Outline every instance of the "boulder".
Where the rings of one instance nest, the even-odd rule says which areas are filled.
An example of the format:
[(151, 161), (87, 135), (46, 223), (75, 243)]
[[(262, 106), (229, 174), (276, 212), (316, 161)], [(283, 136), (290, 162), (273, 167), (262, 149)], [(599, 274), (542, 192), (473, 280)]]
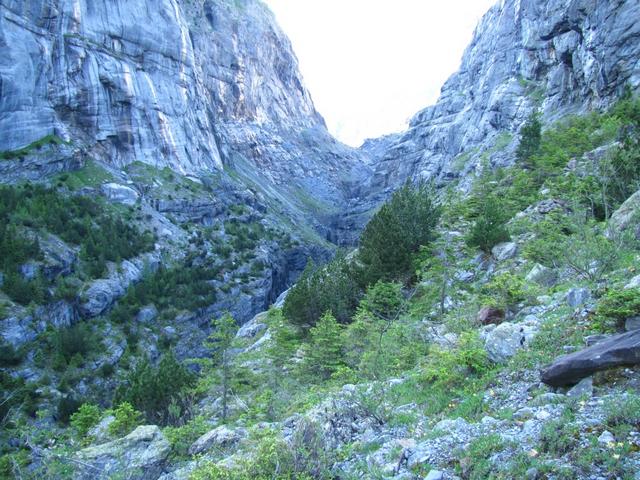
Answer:
[(628, 318), (625, 321), (625, 330), (627, 331), (631, 331), (640, 329), (640, 316), (636, 316)]
[(627, 289), (640, 288), (640, 275), (638, 275), (634, 277), (624, 286), (624, 289)]
[(444, 474), (442, 471), (438, 470), (430, 470), (426, 477), (425, 476), (424, 480), (441, 480), (444, 478)]
[(126, 478), (134, 480), (156, 480), (161, 474), (167, 458), (171, 450), (171, 446), (157, 426), (152, 425), (138, 427), (127, 436), (101, 445), (88, 447), (76, 453), (76, 458), (85, 465), (80, 467), (74, 478), (81, 480), (92, 480), (99, 477), (101, 473), (105, 478)]
[(637, 227), (640, 221), (640, 190), (639, 190), (626, 200), (612, 215), (609, 221), (608, 230), (609, 235), (611, 235), (625, 231), (631, 228)]
[(131, 188), (130, 187), (115, 183), (106, 183), (101, 186), (101, 191), (104, 196), (113, 202), (119, 203), (130, 206), (135, 205), (138, 200), (139, 196), (138, 192)]
[(497, 325), (501, 323), (505, 320), (505, 312), (503, 309), (495, 307), (486, 306), (481, 308), (476, 317), (477, 322), (478, 322), (482, 325), (496, 324)]
[(593, 394), (593, 381), (592, 377), (586, 377), (579, 382), (574, 386), (567, 392), (567, 397), (578, 398), (585, 396), (591, 397)]
[(504, 261), (508, 259), (512, 258), (516, 255), (518, 251), (518, 247), (516, 243), (512, 242), (506, 242), (495, 245), (492, 249), (492, 254), (497, 261)]
[(516, 354), (517, 351), (527, 346), (531, 341), (537, 332), (537, 328), (532, 325), (521, 323), (517, 324), (505, 322), (483, 334), (485, 345), (489, 358), (496, 363), (503, 363)]
[(146, 306), (141, 309), (136, 316), (136, 321), (142, 323), (151, 323), (156, 319), (158, 315), (158, 311), (154, 304)]
[(541, 374), (542, 381), (550, 386), (557, 387), (572, 385), (577, 383), (584, 378), (590, 376), (595, 372), (617, 367), (636, 365), (640, 363), (640, 330), (635, 330), (630, 332), (614, 335), (596, 344), (577, 352), (558, 357), (553, 363), (542, 369)]
[(527, 275), (525, 279), (530, 282), (536, 283), (543, 286), (552, 286), (556, 283), (557, 277), (557, 273), (553, 270), (537, 263)]
[(189, 449), (189, 455), (196, 455), (207, 451), (214, 447), (218, 449), (231, 447), (238, 443), (243, 438), (246, 436), (246, 430), (240, 429), (232, 430), (226, 426), (222, 425), (206, 433), (200, 437), (193, 443)]
[(591, 293), (589, 289), (585, 288), (573, 288), (567, 292), (566, 299), (567, 304), (573, 308), (576, 308), (584, 304), (591, 299)]

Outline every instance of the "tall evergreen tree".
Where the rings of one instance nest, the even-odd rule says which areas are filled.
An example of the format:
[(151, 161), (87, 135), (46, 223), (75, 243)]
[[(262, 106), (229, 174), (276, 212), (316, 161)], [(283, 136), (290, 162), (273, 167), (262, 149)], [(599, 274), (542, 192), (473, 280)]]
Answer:
[(539, 153), (541, 140), (541, 129), (542, 125), (540, 121), (540, 114), (537, 112), (533, 112), (520, 130), (520, 141), (516, 151), (516, 157), (518, 161), (527, 165), (532, 157)]
[(343, 364), (342, 357), (342, 345), (341, 328), (335, 318), (330, 312), (326, 312), (318, 321), (316, 325), (310, 331), (310, 341), (306, 348), (304, 364), (303, 365), (305, 373), (314, 379), (323, 380), (329, 379), (334, 372)]
[(380, 280), (393, 280), (412, 272), (412, 259), (415, 253), (419, 251), (420, 246), (427, 245), (435, 238), (435, 228), (439, 219), (441, 208), (437, 205), (432, 186), (423, 182), (416, 185), (406, 184), (393, 194), (392, 198), (375, 214), (365, 228), (360, 240), (359, 259), (363, 266), (360, 277), (364, 285), (371, 285)]
[(233, 374), (233, 367), (231, 353), (234, 341), (238, 328), (236, 321), (229, 313), (225, 313), (222, 317), (215, 319), (212, 323), (213, 330), (206, 345), (208, 347), (213, 349), (212, 362), (218, 369), (218, 375), (221, 389), (222, 399), (222, 415), (223, 421), (226, 421), (228, 414), (228, 400), (231, 390), (231, 386)]

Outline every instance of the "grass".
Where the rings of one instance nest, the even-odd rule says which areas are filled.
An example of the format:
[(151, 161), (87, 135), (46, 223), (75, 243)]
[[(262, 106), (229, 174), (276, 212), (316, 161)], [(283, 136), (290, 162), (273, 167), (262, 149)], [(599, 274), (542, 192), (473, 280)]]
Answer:
[(43, 146), (54, 145), (70, 144), (70, 142), (66, 142), (59, 137), (55, 135), (50, 134), (20, 149), (0, 152), (0, 160), (11, 160), (24, 157), (36, 150), (40, 150)]
[(57, 175), (54, 179), (54, 183), (63, 184), (73, 191), (78, 190), (86, 186), (93, 187), (97, 187), (108, 182), (113, 181), (113, 176), (104, 168), (99, 164), (93, 160), (89, 159), (81, 169)]

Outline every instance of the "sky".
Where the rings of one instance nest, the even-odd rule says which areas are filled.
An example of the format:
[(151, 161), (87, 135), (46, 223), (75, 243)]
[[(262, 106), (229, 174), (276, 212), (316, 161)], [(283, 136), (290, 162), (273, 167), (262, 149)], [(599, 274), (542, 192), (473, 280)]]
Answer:
[(323, 115), (332, 134), (345, 143), (358, 147), (364, 139), (404, 130), (410, 118), (421, 109), (434, 103), (438, 98), (441, 87), (448, 77), (458, 69), (463, 52), (471, 39), (474, 28), (482, 16), (497, 0), (265, 0), (275, 14), (278, 22), (292, 42), (306, 86), (310, 91), (317, 110)]

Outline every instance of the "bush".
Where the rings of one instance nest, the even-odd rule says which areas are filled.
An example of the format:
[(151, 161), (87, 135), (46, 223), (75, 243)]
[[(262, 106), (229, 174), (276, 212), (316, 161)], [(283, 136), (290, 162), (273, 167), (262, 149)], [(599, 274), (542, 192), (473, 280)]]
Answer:
[(118, 437), (127, 435), (139, 425), (140, 426), (143, 415), (139, 412), (135, 410), (131, 404), (127, 402), (122, 402), (113, 412), (115, 419), (109, 426), (108, 429), (110, 434)]
[(435, 228), (440, 217), (441, 209), (436, 203), (432, 186), (422, 183), (413, 186), (408, 183), (393, 194), (390, 200), (382, 206), (365, 227), (361, 237), (358, 259), (363, 264), (359, 275), (362, 286), (372, 285), (379, 280), (393, 280), (413, 273), (412, 262), (414, 254), (418, 252), (421, 246), (427, 245), (436, 237)]
[(60, 399), (58, 402), (56, 414), (56, 420), (62, 424), (68, 424), (71, 417), (78, 409), (83, 403), (71, 396), (60, 397)]
[(187, 370), (185, 366), (180, 364), (171, 352), (164, 355), (157, 367), (153, 367), (147, 360), (140, 362), (122, 385), (117, 388), (113, 403), (127, 403), (144, 413), (147, 420), (151, 423), (166, 425), (172, 420), (173, 415), (170, 406), (175, 405), (182, 409), (187, 406), (185, 395), (186, 391), (195, 384), (195, 375)]
[(338, 321), (343, 324), (349, 322), (356, 308), (361, 292), (355, 280), (351, 264), (341, 255), (325, 266), (315, 269), (312, 261), (310, 261), (299, 279), (287, 296), (283, 308), (283, 314), (291, 323), (307, 330), (315, 324), (321, 315), (330, 309)]
[(614, 290), (610, 290), (600, 300), (596, 309), (596, 314), (593, 323), (600, 330), (606, 330), (612, 328), (623, 328), (625, 320), (632, 317), (640, 315), (640, 288), (631, 288), (633, 289)]
[(89, 430), (100, 422), (102, 412), (98, 406), (88, 403), (84, 403), (79, 407), (77, 411), (70, 416), (70, 426), (76, 431), (76, 435), (81, 439), (85, 437), (88, 434)]
[(505, 224), (508, 218), (498, 199), (491, 194), (484, 193), (477, 200), (478, 204), (478, 208), (474, 223), (466, 238), (466, 243), (470, 246), (479, 248), (486, 253), (490, 253), (493, 247), (502, 242), (510, 240), (510, 236), (506, 228)]
[(342, 352), (342, 345), (340, 331), (340, 326), (330, 312), (326, 312), (320, 319), (315, 326), (310, 329), (310, 340), (305, 351), (305, 355), (303, 367), (306, 374), (313, 380), (326, 380), (343, 365)]
[(527, 162), (535, 155), (539, 152), (541, 139), (541, 125), (539, 112), (532, 113), (527, 121), (520, 131), (520, 141), (516, 151), (516, 157), (519, 162)]

